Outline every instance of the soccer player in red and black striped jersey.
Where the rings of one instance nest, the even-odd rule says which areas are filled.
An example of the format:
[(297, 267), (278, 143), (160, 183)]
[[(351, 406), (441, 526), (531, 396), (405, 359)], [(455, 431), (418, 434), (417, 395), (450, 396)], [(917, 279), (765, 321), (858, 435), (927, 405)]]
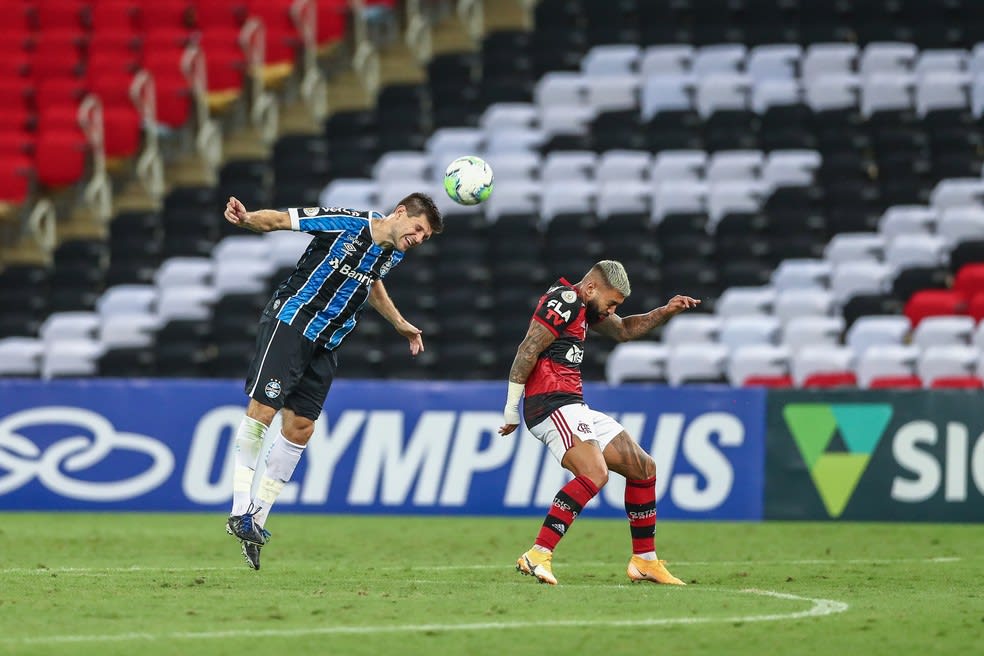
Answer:
[(519, 426), (519, 402), (525, 393), (524, 420), (532, 434), (544, 443), (562, 466), (576, 476), (556, 494), (532, 548), (519, 557), (516, 569), (547, 584), (558, 584), (551, 567), (553, 550), (585, 506), (607, 482), (610, 470), (626, 477), (625, 507), (629, 522), (633, 552), (626, 572), (631, 580), (680, 585), (685, 583), (671, 574), (655, 553), (655, 462), (614, 419), (584, 404), (580, 367), (587, 328), (622, 342), (642, 337), (683, 310), (697, 307), (701, 301), (687, 296), (675, 295), (667, 304), (644, 314), (621, 317), (614, 312), (630, 293), (630, 284), (622, 263), (606, 259), (595, 264), (579, 283), (572, 284), (561, 277), (540, 299), (523, 342), (519, 346), (510, 373), (504, 424), (498, 432), (507, 436)]

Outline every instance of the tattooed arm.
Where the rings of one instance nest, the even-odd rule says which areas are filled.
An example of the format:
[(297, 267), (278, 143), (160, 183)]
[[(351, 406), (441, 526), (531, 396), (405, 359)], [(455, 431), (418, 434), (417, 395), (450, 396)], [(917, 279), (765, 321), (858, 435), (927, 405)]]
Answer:
[(507, 435), (513, 432), (519, 424), (520, 419), (518, 405), (523, 393), (524, 386), (540, 355), (556, 338), (554, 334), (538, 321), (534, 320), (530, 324), (528, 331), (523, 341), (519, 346), (509, 374), (509, 388), (506, 405), (504, 411), (504, 424), (499, 430), (500, 435)]
[(665, 305), (643, 314), (633, 315), (624, 318), (614, 314), (591, 327), (594, 331), (607, 336), (619, 342), (633, 340), (643, 336), (655, 328), (664, 324), (672, 317), (686, 309), (695, 308), (700, 304), (700, 300), (686, 296), (676, 295)]

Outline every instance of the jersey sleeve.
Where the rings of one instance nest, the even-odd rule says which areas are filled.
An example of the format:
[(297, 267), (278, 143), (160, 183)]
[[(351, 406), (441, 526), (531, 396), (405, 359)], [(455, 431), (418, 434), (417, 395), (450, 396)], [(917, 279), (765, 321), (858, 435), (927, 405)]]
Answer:
[(364, 224), (365, 220), (362, 213), (350, 209), (340, 208), (310, 207), (306, 208), (288, 208), (292, 230), (304, 232), (325, 232), (360, 228)]
[(559, 336), (576, 318), (580, 310), (581, 302), (576, 292), (568, 287), (558, 287), (543, 296), (533, 315), (533, 319), (545, 326), (555, 336)]

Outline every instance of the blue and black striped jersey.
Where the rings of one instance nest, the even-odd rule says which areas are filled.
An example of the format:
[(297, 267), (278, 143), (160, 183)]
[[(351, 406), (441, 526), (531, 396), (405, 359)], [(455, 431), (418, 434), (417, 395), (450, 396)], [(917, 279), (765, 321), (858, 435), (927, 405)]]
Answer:
[(293, 230), (308, 232), (314, 237), (292, 273), (277, 289), (265, 312), (294, 327), (308, 338), (330, 349), (335, 349), (355, 326), (359, 312), (366, 302), (373, 282), (383, 278), (404, 256), (399, 250), (386, 250), (375, 244), (370, 231), (370, 221), (381, 218), (381, 213), (340, 208), (292, 208), (288, 210)]

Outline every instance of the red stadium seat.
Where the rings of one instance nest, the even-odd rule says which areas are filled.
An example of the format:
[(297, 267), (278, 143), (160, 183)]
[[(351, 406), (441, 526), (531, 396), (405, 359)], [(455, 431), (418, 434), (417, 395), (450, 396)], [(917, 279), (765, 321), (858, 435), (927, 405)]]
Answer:
[(47, 78), (39, 81), (36, 88), (36, 103), (39, 108), (47, 108), (62, 105), (69, 105), (76, 106), (88, 90), (84, 80), (80, 78)]
[(913, 294), (904, 307), (904, 313), (910, 320), (914, 328), (924, 318), (930, 316), (965, 314), (967, 308), (967, 298), (962, 294), (952, 290), (925, 290)]
[(958, 271), (952, 288), (970, 297), (979, 292), (984, 292), (984, 263), (966, 264)]
[(4, 105), (8, 107), (22, 108), (31, 112), (35, 106), (36, 86), (31, 79), (11, 76), (11, 77), (0, 76), (0, 95), (4, 100)]
[(107, 157), (128, 157), (134, 155), (139, 148), (142, 136), (140, 115), (130, 97), (130, 88), (133, 76), (127, 75), (93, 77), (90, 83), (90, 90), (100, 99), (103, 109), (105, 146)]
[(49, 187), (59, 187), (69, 185), (81, 180), (85, 173), (88, 144), (81, 130), (65, 130), (51, 129), (41, 133), (38, 140), (35, 160), (39, 183)]
[(341, 40), (345, 36), (348, 13), (348, 5), (347, 0), (316, 0), (318, 4), (318, 32), (317, 39), (319, 45), (324, 45)]
[(83, 69), (81, 52), (82, 44), (70, 35), (60, 35), (46, 34), (44, 39), (40, 40), (31, 57), (31, 72), (35, 80), (55, 78), (79, 77), (82, 73)]
[(978, 321), (984, 320), (984, 292), (980, 292), (972, 296), (968, 304), (967, 311), (969, 315)]
[(83, 0), (45, 0), (36, 4), (36, 18), (39, 31), (46, 34), (56, 31), (63, 31), (82, 30), (89, 22), (90, 3)]
[(793, 386), (792, 376), (784, 375), (782, 376), (751, 376), (745, 379), (743, 383), (743, 387), (789, 388)]
[(158, 30), (177, 30), (188, 31), (194, 27), (194, 12), (188, 0), (156, 0), (152, 2), (141, 2), (140, 7), (140, 12), (137, 18), (137, 25), (147, 33)]
[(261, 19), (266, 30), (266, 39), (265, 62), (269, 64), (293, 61), (301, 40), (290, 12), (293, 3), (288, 0), (252, 0), (250, 4), (250, 15)]
[(105, 76), (132, 75), (140, 66), (140, 56), (136, 51), (126, 50), (101, 50), (90, 52), (86, 67), (86, 73), (90, 80), (99, 79)]
[(885, 376), (872, 378), (869, 384), (869, 389), (922, 389), (922, 380), (917, 376)]
[(36, 39), (32, 21), (33, 7), (27, 3), (18, 1), (3, 5), (3, 20), (0, 24), (0, 38), (5, 47), (5, 56), (11, 56), (17, 51), (22, 51), (32, 46)]
[(238, 32), (235, 36), (223, 30), (218, 30), (202, 34), (202, 44), (206, 60), (208, 92), (234, 92), (240, 90), (244, 83), (246, 67), (245, 57), (238, 42)]
[(157, 121), (173, 128), (179, 128), (186, 124), (191, 116), (192, 106), (192, 92), (187, 81), (182, 74), (176, 75), (159, 75), (154, 78), (157, 108)]
[(181, 50), (188, 46), (194, 33), (184, 28), (164, 28), (162, 27), (147, 31), (143, 36), (142, 48), (145, 60), (149, 56), (159, 51)]
[(140, 29), (138, 20), (140, 5), (132, 0), (97, 0), (91, 10), (91, 28), (94, 35), (93, 43), (98, 41), (95, 35), (105, 36), (113, 33), (134, 34)]
[(21, 130), (0, 130), (0, 157), (17, 156), (33, 157), (36, 139), (34, 133)]
[(0, 202), (15, 204), (21, 204), (27, 199), (30, 193), (31, 179), (34, 173), (34, 168), (30, 159), (22, 155), (4, 155), (0, 160)]
[(128, 106), (118, 105), (117, 106), (103, 107), (105, 151), (107, 156), (115, 158), (130, 157), (136, 154), (140, 147), (142, 138), (141, 119), (137, 109), (132, 105)]
[(20, 131), (32, 129), (36, 121), (36, 117), (34, 113), (22, 106), (12, 104), (5, 106), (0, 104), (0, 130), (7, 131)]
[(11, 52), (0, 58), (0, 77), (7, 79), (15, 77), (29, 77), (31, 72), (31, 60), (29, 55), (25, 52)]
[(38, 119), (38, 130), (40, 135), (49, 130), (77, 130), (81, 132), (78, 114), (78, 104), (61, 104), (44, 107), (39, 114)]
[(805, 388), (830, 389), (834, 388), (857, 387), (857, 380), (854, 372), (826, 372), (809, 375), (804, 381), (802, 386)]
[(930, 386), (933, 389), (980, 389), (984, 388), (984, 381), (975, 376), (955, 376), (953, 377), (942, 377), (932, 380)]
[(246, 16), (246, 2), (234, 2), (210, 0), (193, 0), (194, 13), (196, 26), (203, 31), (211, 31), (217, 29), (236, 31), (242, 26)]

